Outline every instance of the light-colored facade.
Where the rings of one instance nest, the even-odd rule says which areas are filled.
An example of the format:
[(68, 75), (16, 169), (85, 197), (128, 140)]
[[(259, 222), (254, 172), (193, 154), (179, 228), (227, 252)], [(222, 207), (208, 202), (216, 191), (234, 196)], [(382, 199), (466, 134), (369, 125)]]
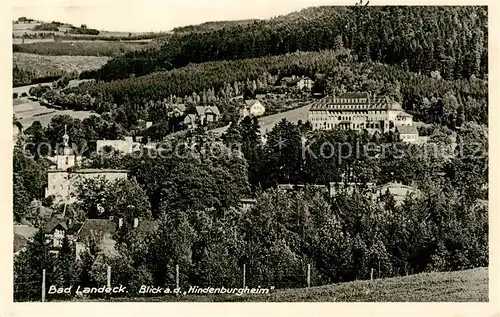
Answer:
[(399, 126), (412, 126), (412, 116), (404, 112), (399, 104), (386, 97), (372, 97), (367, 93), (347, 93), (336, 97), (325, 97), (312, 104), (309, 110), (309, 119), (314, 130), (329, 130), (337, 128), (347, 130), (359, 130), (378, 131), (383, 132), (392, 131)]
[(78, 169), (70, 170), (74, 167), (78, 167), (81, 157), (74, 155), (72, 150), (69, 146), (69, 137), (66, 133), (63, 137), (63, 153), (56, 156), (56, 169), (51, 169), (47, 171), (47, 177), (48, 185), (45, 192), (45, 197), (54, 196), (56, 202), (73, 202), (77, 199), (74, 196), (79, 182), (85, 179), (95, 178), (103, 178), (109, 181), (113, 181), (119, 179), (127, 179), (128, 174), (128, 170), (100, 169)]
[(128, 170), (100, 169), (80, 169), (71, 172), (62, 170), (48, 170), (48, 184), (45, 195), (47, 197), (53, 195), (56, 199), (56, 201), (63, 201), (74, 202), (76, 198), (74, 196), (78, 187), (78, 183), (86, 179), (92, 179), (103, 178), (109, 181), (114, 181), (120, 179), (127, 179), (128, 175)]
[(197, 124), (197, 118), (195, 114), (187, 114), (184, 119), (183, 122), (187, 129), (196, 129), (198, 125)]
[(196, 106), (197, 116), (200, 120), (200, 124), (203, 125), (211, 122), (215, 122), (219, 121), (220, 117), (220, 113), (218, 107), (216, 106)]
[(396, 128), (396, 132), (401, 142), (416, 144), (417, 143), (424, 143), (419, 137), (418, 131), (415, 127), (411, 126), (401, 126)]
[(242, 119), (246, 117), (247, 116), (260, 116), (264, 114), (265, 112), (265, 108), (259, 100), (246, 100), (244, 105), (240, 110), (240, 118)]
[(299, 77), (294, 75), (290, 77), (284, 77), (281, 81), (281, 86), (284, 87), (295, 87), (301, 90), (305, 88), (306, 89), (311, 90), (314, 84), (313, 80), (308, 77), (303, 77), (305, 76)]
[(102, 152), (105, 148), (106, 147), (110, 147), (123, 153), (128, 154), (132, 153), (134, 149), (134, 143), (131, 138), (127, 138), (126, 140), (97, 140), (96, 143), (96, 148), (97, 152)]
[(169, 104), (167, 105), (168, 115), (174, 117), (178, 117), (184, 115), (184, 114), (186, 110), (186, 105), (184, 104)]

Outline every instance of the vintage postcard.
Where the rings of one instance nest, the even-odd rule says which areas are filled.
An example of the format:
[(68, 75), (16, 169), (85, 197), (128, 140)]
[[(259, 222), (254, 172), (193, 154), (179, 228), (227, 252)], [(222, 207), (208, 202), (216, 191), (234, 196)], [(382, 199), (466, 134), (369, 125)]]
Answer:
[[(226, 307), (237, 314), (252, 308), (233, 303), (331, 303), (325, 306), (288, 306), (288, 312), (306, 314), (316, 308), (333, 312), (390, 313), (394, 303), (418, 303), (401, 311), (428, 315), (437, 310), (440, 315), (453, 314), (493, 314), (495, 302), (492, 233), (491, 193), (490, 138), (490, 107), (489, 81), (495, 77), (491, 56), (499, 53), (493, 21), (498, 7), (491, 3), (414, 3), (303, 1), (83, 1), (12, 1), (5, 5), (4, 26), (9, 54), (1, 57), (9, 83), (3, 96), (12, 95), (12, 111), (5, 105), (3, 119), (12, 121), (5, 133), (5, 184), (4, 225), (8, 227), (8, 279), (6, 316), (19, 316), (18, 310), (67, 316), (84, 312), (74, 307), (97, 307), (104, 303), (135, 303), (117, 308), (144, 314), (152, 309), (148, 302), (162, 303), (161, 309), (180, 309), (177, 302), (206, 303), (197, 315), (216, 309), (223, 316)], [(459, 303), (454, 306), (431, 306), (438, 303)], [(375, 309), (360, 303), (380, 303)]]

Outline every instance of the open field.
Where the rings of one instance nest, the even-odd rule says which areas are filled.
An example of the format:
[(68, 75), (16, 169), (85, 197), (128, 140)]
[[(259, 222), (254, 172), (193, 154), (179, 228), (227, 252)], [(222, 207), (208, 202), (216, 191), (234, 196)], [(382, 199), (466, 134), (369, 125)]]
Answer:
[[(30, 85), (26, 85), (17, 87), (13, 87), (13, 92), (17, 92), (20, 97), (23, 92), (29, 93), (29, 89), (32, 87), (38, 86), (38, 84), (34, 84)], [(71, 87), (78, 86), (80, 83), (90, 81), (89, 79), (80, 79), (76, 80), (70, 80), (68, 87)], [(41, 86), (46, 85), (51, 86), (52, 82), (47, 82), (49, 83), (40, 83)], [(24, 98), (20, 98), (14, 100), (15, 103), (24, 100)]]
[(61, 76), (68, 73), (75, 72), (79, 73), (83, 71), (99, 69), (110, 59), (110, 57), (102, 56), (43, 56), (34, 54), (22, 53), (13, 53), (13, 63), (23, 72), (31, 74), (31, 79), (42, 78), (52, 76)]
[(307, 288), (275, 290), (267, 294), (254, 295), (246, 294), (242, 296), (234, 295), (188, 295), (180, 296), (168, 295), (160, 297), (113, 298), (113, 301), (146, 301), (150, 302), (185, 301), (208, 302), (220, 301), (231, 302), (245, 301), (252, 302), (488, 302), (488, 268), (484, 267), (462, 271), (425, 273), (404, 277), (378, 279), (371, 281), (359, 281), (323, 286)]
[[(311, 104), (305, 106), (291, 110), (270, 115), (259, 118), (258, 121), (259, 121), (261, 134), (267, 133), (269, 131), (280, 121), (285, 117), (287, 121), (295, 123), (301, 120), (305, 123), (308, 119), (308, 111), (311, 105)], [(223, 133), (227, 130), (228, 126), (218, 128), (211, 130), (214, 134), (219, 135)]]
[[(99, 30), (99, 35), (75, 34), (70, 34), (72, 33), (65, 34), (65, 31), (70, 31), (69, 25), (61, 26), (59, 27), (59, 31), (46, 31), (34, 30), (35, 27), (41, 25), (41, 22), (34, 22), (30, 23), (12, 23), (13, 44), (18, 44), (22, 43), (22, 36), (26, 34), (29, 36), (35, 36), (42, 33), (51, 33), (60, 38), (70, 38), (78, 40), (79, 38), (83, 39), (100, 40), (115, 40), (120, 39), (124, 40), (131, 39), (143, 39), (141, 40), (163, 37), (171, 33), (172, 32), (135, 32), (115, 31)], [(54, 40), (52, 39), (32, 38), (34, 39), (25, 39), (24, 43), (50, 42)]]
[(36, 121), (40, 121), (41, 125), (45, 127), (49, 124), (52, 118), (58, 115), (68, 115), (82, 120), (96, 113), (94, 113), (87, 111), (61, 110), (54, 109), (41, 106), (39, 102), (32, 101), (25, 97), (26, 98), (18, 98), (13, 101), (13, 111), (19, 121), (25, 129), (31, 126), (32, 123)]

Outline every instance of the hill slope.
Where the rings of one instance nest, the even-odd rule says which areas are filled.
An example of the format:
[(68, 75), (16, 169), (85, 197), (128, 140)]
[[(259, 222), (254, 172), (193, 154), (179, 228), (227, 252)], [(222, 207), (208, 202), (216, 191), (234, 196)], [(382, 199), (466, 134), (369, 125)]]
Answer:
[(347, 7), (333, 6), (313, 8), (275, 19), (258, 21), (244, 25), (238, 24), (214, 31), (172, 36), (161, 49), (155, 49), (132, 52), (114, 59), (102, 68), (98, 77), (106, 81), (127, 78), (132, 74), (136, 76), (149, 74), (159, 68), (172, 69), (194, 63), (221, 60), (232, 60), (283, 54), (299, 51), (319, 51), (327, 49), (349, 48), (363, 60), (371, 60), (389, 64), (395, 64), (411, 71), (429, 73), (438, 69), (445, 78), (468, 78), (473, 74), (477, 77), (483, 77), (487, 71), (487, 10), (483, 7), (425, 7), (421, 6), (401, 7), (388, 6), (372, 7)]

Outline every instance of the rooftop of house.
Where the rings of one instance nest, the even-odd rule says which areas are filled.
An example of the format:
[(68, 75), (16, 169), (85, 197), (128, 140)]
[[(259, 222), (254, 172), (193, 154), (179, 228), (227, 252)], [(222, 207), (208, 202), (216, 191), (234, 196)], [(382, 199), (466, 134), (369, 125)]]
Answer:
[(196, 118), (196, 115), (194, 114), (187, 114), (185, 118), (184, 119), (184, 120), (188, 119), (192, 122), (194, 122)]
[(419, 193), (418, 189), (414, 187), (395, 182), (391, 182), (379, 186), (378, 185), (377, 190), (379, 194), (383, 194), (387, 192), (387, 191), (394, 196), (400, 197), (404, 197), (409, 194), (414, 193)]
[(253, 105), (259, 101), (257, 100), (245, 100), (245, 102), (246, 106), (250, 106), (249, 107)]
[(168, 108), (173, 110), (176, 109), (176, 108), (182, 112), (185, 112), (186, 110), (186, 105), (184, 104), (168, 104), (167, 106)]
[(38, 231), (38, 228), (33, 227), (35, 226), (27, 225), (14, 225), (14, 234), (20, 235), (29, 240), (30, 239), (34, 237)]
[(400, 126), (396, 128), (396, 132), (400, 134), (407, 134), (418, 135), (418, 130), (413, 126)]
[(309, 79), (311, 78), (302, 76), (303, 77), (296, 76), (293, 76), (289, 77), (283, 77), (281, 80), (282, 83), (293, 84), (297, 83), (302, 80), (311, 80)]
[(22, 250), (23, 249), (28, 246), (28, 239), (27, 239), (23, 236), (18, 234), (14, 234), (13, 244), (14, 250), (15, 253)]
[(196, 110), (198, 115), (204, 115), (207, 113), (212, 113), (216, 115), (216, 116), (220, 116), (220, 114), (219, 110), (217, 106), (196, 106)]
[(345, 92), (347, 93), (343, 93), (336, 97), (336, 99), (357, 99), (370, 98), (370, 94), (367, 92)]
[(413, 116), (403, 111), (401, 112), (396, 116), (399, 117), (413, 117)]
[(65, 230), (69, 234), (74, 234), (78, 232), (82, 225), (81, 223), (75, 223), (71, 221), (67, 218), (54, 217), (45, 222), (43, 226), (44, 232), (48, 233), (53, 232), (54, 229), (59, 228)]
[(338, 187), (345, 186), (349, 187), (360, 186), (366, 186), (370, 188), (376, 185), (373, 183), (367, 182), (369, 183), (353, 182), (346, 182), (340, 181), (342, 182), (331, 182), (329, 183), (330, 187)]
[(112, 236), (118, 230), (118, 225), (115, 221), (107, 219), (87, 219), (83, 224), (76, 235), (76, 240), (80, 242), (84, 242), (91, 237), (96, 237), (101, 239), (107, 235)]
[[(128, 170), (116, 169), (76, 169), (71, 173), (80, 174), (91, 174), (110, 173), (126, 173), (130, 172)], [(51, 173), (61, 173), (61, 172), (65, 173), (69, 173), (68, 171), (64, 170), (53, 169), (46, 172)]]
[(400, 105), (387, 96), (380, 96), (372, 97), (366, 92), (354, 92), (352, 93), (345, 93), (338, 96), (337, 97), (329, 96), (319, 99), (312, 103), (309, 111), (318, 111), (339, 110), (338, 107), (343, 106), (340, 110), (345, 111), (359, 111), (360, 109), (356, 107), (350, 107), (348, 106), (361, 105), (366, 105), (368, 110), (399, 110), (401, 109)]

